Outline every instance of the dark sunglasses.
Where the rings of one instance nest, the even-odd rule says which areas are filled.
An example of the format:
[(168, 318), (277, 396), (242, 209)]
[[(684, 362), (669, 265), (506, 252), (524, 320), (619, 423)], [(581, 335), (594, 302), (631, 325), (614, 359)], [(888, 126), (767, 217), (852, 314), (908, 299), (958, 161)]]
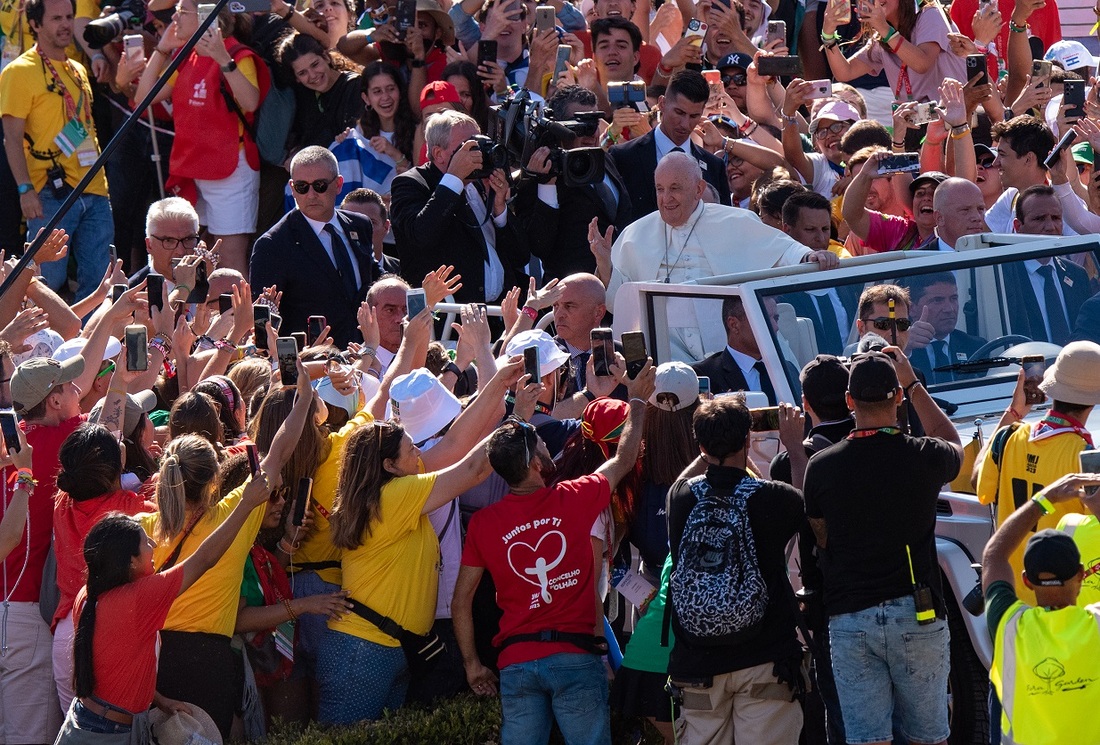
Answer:
[(505, 418), (505, 423), (515, 424), (520, 430), (522, 434), (525, 451), (524, 459), (525, 467), (529, 466), (531, 461), (532, 451), (528, 443), (530, 434), (534, 433), (537, 434), (535, 427), (512, 414)]
[(977, 160), (977, 165), (983, 168), (992, 168), (995, 162), (995, 157), (986, 157)]
[(865, 319), (864, 323), (871, 323), (875, 329), (881, 331), (889, 331), (892, 325), (896, 326), (897, 331), (904, 332), (909, 330), (912, 325), (910, 318), (892, 318), (879, 318)]
[(723, 75), (720, 77), (723, 86), (728, 86), (731, 82), (735, 85), (741, 87), (745, 86), (747, 83), (747, 74), (743, 73), (736, 73), (738, 74), (727, 75)]
[(325, 180), (321, 179), (310, 182), (302, 180), (295, 180), (291, 182), (292, 188), (299, 194), (304, 195), (308, 193), (311, 187), (317, 194), (324, 194), (332, 183), (337, 179), (335, 178)]

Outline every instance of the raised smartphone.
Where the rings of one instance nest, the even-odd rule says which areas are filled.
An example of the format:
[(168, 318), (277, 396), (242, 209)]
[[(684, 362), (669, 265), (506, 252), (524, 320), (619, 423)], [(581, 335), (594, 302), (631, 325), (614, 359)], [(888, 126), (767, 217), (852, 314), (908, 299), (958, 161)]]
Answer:
[(411, 320), (421, 313), (426, 307), (426, 298), (424, 289), (413, 289), (406, 292), (407, 312), (407, 318)]
[(750, 409), (751, 421), (751, 430), (759, 432), (770, 431), (778, 431), (779, 427), (779, 407), (763, 407), (765, 408)]
[(1025, 403), (1032, 406), (1045, 402), (1046, 396), (1039, 387), (1046, 370), (1046, 363), (1043, 355), (1028, 355), (1021, 358), (1021, 365), (1024, 370), (1025, 378), (1024, 385)]
[(296, 386), (298, 381), (298, 373), (296, 365), (298, 354), (298, 348), (296, 340), (291, 337), (278, 337), (276, 341), (276, 351), (281, 383), (285, 386)]
[(541, 371), (539, 355), (539, 351), (537, 346), (530, 346), (523, 349), (524, 359), (524, 370), (526, 374), (530, 376), (528, 384), (536, 384), (541, 381)]
[(309, 477), (302, 477), (299, 481), (296, 497), (293, 510), (292, 523), (295, 527), (301, 527), (304, 520), (305, 512), (307, 506), (310, 499), (313, 483), (313, 479)]
[(593, 328), (590, 335), (591, 343), (591, 356), (595, 376), (606, 377), (612, 374), (610, 368), (614, 360), (613, 331), (609, 328)]
[(150, 307), (155, 307), (159, 310), (163, 310), (163, 304), (164, 278), (162, 275), (150, 272), (146, 278), (146, 290)]
[(306, 335), (307, 346), (312, 346), (319, 340), (327, 324), (327, 320), (325, 316), (317, 315), (312, 315), (308, 317), (307, 328), (307, 337)]
[(12, 410), (4, 410), (0, 412), (0, 431), (2, 433), (6, 448), (9, 453), (15, 453), (21, 450), (18, 431), (18, 421), (16, 413)]
[(232, 310), (232, 294), (224, 293), (219, 295), (218, 301), (219, 303), (219, 313), (224, 314)]
[(126, 365), (128, 371), (144, 371), (148, 369), (148, 354), (147, 329), (144, 325), (133, 324), (125, 327), (124, 337), (126, 354)]
[(627, 374), (630, 379), (635, 379), (644, 367), (648, 356), (646, 351), (644, 334), (638, 330), (637, 332), (624, 332), (621, 338)]

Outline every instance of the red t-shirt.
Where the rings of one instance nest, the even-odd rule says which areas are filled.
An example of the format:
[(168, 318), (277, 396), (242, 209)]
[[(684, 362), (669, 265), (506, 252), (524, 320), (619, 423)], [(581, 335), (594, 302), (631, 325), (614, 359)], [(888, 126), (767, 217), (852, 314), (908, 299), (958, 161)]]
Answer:
[[(509, 494), (500, 501), (475, 513), (468, 530), (461, 564), (488, 569), (496, 586), (497, 604), (503, 611), (499, 633), (493, 640), (495, 645), (511, 636), (548, 630), (592, 635), (595, 627), (595, 597), (592, 550), (589, 534), (596, 517), (610, 504), (609, 482), (603, 475), (589, 475), (521, 496)], [(523, 642), (510, 645), (500, 653), (499, 668), (564, 652), (576, 653), (578, 648), (566, 643)]]
[[(662, 58), (662, 54), (659, 48), (644, 41), (639, 49), (639, 66), (637, 73), (648, 85), (651, 83), (657, 68)], [(590, 30), (580, 30), (572, 33), (583, 43), (586, 58), (594, 58)]]
[[(163, 573), (150, 575), (115, 588), (102, 595), (97, 602), (93, 648), (94, 696), (132, 713), (144, 712), (151, 706), (155, 692), (159, 643), (158, 635), (180, 590), (183, 576), (182, 563)], [(78, 624), (86, 596), (86, 588), (81, 588), (75, 603), (74, 624)]]
[[(27, 531), (23, 531), (21, 541), (3, 562), (5, 586), (12, 592), (11, 600), (15, 602), (38, 602), (44, 563), (49, 550), (53, 528), (54, 495), (56, 491), (56, 476), (60, 466), (58, 455), (62, 443), (77, 427), (88, 420), (88, 415), (82, 414), (55, 426), (31, 425), (21, 422), (28, 443), (33, 449), (32, 468), (34, 477), (38, 482), (34, 495), (29, 501), (28, 518), (30, 533), (30, 551), (27, 550)], [(5, 510), (13, 495), (15, 469), (9, 466), (4, 473), (5, 487), (3, 497)]]
[[(1047, 0), (1045, 6), (1034, 11), (1027, 21), (1032, 35), (1041, 38), (1045, 50), (1061, 39), (1062, 35), (1058, 8), (1055, 0)], [(961, 33), (973, 39), (973, 18), (978, 9), (978, 0), (954, 0), (950, 8), (950, 17), (958, 27)], [(1009, 30), (1008, 21), (1011, 17), (1015, 6), (1014, 0), (997, 0), (998, 8), (1004, 21), (1001, 30), (994, 40), (998, 57), (1007, 62), (1008, 38)]]
[(156, 511), (156, 506), (133, 492), (120, 490), (92, 499), (78, 502), (73, 500), (64, 492), (57, 492), (53, 518), (55, 550), (57, 566), (57, 582), (60, 592), (60, 599), (51, 627), (55, 627), (58, 621), (71, 613), (75, 597), (86, 581), (86, 565), (83, 554), (83, 542), (88, 533), (103, 516), (112, 512), (120, 512), (129, 515)]

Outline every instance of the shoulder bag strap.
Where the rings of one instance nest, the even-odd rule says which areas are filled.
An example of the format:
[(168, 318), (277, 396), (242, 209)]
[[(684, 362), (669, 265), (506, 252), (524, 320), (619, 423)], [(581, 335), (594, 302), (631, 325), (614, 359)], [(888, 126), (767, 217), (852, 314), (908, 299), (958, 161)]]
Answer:
[(178, 560), (184, 543), (187, 538), (199, 521), (205, 514), (205, 509), (196, 514), (185, 528), (181, 535), (178, 543), (173, 551), (161, 567), (157, 569), (157, 573), (166, 571), (174, 566)]
[(370, 623), (376, 626), (386, 634), (400, 641), (405, 635), (410, 633), (396, 622), (388, 617), (377, 612), (353, 598), (349, 597), (345, 599), (352, 607), (352, 611)]

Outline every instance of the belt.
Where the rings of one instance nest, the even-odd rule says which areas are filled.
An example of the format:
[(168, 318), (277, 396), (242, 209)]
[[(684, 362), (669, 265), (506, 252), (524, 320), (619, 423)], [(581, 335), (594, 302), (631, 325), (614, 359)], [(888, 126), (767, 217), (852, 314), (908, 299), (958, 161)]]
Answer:
[(133, 714), (121, 710), (113, 707), (103, 705), (91, 697), (80, 697), (78, 700), (83, 707), (90, 712), (113, 722), (126, 726), (132, 726), (133, 722)]

